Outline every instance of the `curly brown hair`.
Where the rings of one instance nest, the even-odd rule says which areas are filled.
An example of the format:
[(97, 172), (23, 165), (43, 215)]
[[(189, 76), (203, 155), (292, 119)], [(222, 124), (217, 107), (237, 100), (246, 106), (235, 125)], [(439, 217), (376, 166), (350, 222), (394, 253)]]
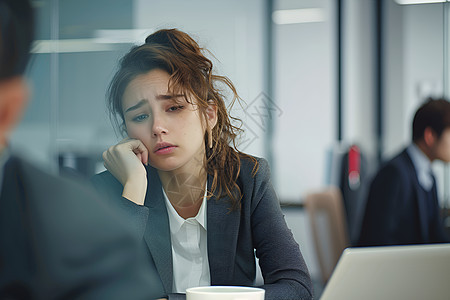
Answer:
[[(255, 174), (258, 168), (257, 160), (253, 157), (241, 152), (237, 148), (236, 138), (243, 130), (238, 126), (234, 125), (232, 121), (242, 124), (240, 119), (232, 117), (228, 114), (235, 102), (241, 100), (233, 84), (227, 77), (212, 74), (213, 64), (202, 52), (207, 50), (200, 48), (196, 41), (187, 34), (177, 29), (162, 29), (148, 36), (143, 45), (135, 46), (121, 59), (119, 68), (112, 80), (108, 89), (108, 106), (113, 123), (124, 133), (126, 133), (122, 104), (122, 98), (127, 86), (136, 76), (147, 73), (155, 69), (162, 69), (170, 74), (169, 85), (169, 90), (175, 94), (182, 94), (189, 103), (188, 95), (194, 98), (200, 110), (202, 119), (206, 120), (206, 110), (212, 101), (217, 108), (217, 124), (212, 130), (213, 147), (209, 148), (208, 133), (204, 133), (206, 155), (204, 163), (207, 173), (213, 177), (211, 191), (220, 198), (226, 195), (232, 200), (232, 209), (239, 208), (242, 195), (240, 188), (236, 182), (241, 170), (241, 158), (249, 158), (254, 165), (252, 174)], [(232, 92), (233, 96), (227, 109), (220, 86), (227, 88)]]

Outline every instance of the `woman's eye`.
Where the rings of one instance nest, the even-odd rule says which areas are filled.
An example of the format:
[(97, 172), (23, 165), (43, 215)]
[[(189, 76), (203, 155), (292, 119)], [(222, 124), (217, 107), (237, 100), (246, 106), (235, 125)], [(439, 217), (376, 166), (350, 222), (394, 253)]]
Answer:
[(141, 122), (147, 119), (148, 117), (148, 115), (146, 114), (141, 114), (143, 115), (139, 115), (133, 118), (133, 121), (137, 122)]
[(170, 112), (180, 110), (184, 108), (184, 106), (173, 106), (169, 108), (168, 111), (172, 111)]

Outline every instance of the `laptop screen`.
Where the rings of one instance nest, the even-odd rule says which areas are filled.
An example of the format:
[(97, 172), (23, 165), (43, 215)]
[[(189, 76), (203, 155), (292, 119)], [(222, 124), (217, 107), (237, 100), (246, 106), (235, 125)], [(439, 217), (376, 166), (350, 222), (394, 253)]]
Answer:
[(349, 300), (410, 299), (450, 299), (450, 244), (435, 244), (431, 245), (391, 246), (356, 248), (347, 248), (343, 253), (332, 275), (321, 296), (320, 300)]

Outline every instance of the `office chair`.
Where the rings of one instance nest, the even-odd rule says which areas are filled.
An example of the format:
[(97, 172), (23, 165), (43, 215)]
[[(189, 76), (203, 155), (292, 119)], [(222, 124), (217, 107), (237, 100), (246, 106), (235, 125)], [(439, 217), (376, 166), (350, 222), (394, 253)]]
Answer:
[(342, 196), (341, 191), (336, 187), (332, 186), (327, 188), (322, 191), (307, 194), (304, 202), (310, 222), (316, 253), (320, 270), (322, 283), (325, 285), (330, 277), (344, 249), (349, 246), (349, 236)]

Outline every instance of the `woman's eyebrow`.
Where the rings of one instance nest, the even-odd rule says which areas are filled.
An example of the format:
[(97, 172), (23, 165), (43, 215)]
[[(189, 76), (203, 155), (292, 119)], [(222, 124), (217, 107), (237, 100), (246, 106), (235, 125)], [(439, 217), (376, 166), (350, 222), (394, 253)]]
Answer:
[(147, 103), (147, 100), (143, 99), (141, 100), (136, 104), (130, 107), (125, 110), (125, 113), (127, 113), (134, 110), (138, 109), (142, 106)]
[[(184, 97), (184, 95), (182, 94), (177, 95), (169, 94), (159, 94), (161, 95), (157, 95), (156, 98), (158, 100), (176, 100), (177, 98)], [(139, 109), (141, 107), (148, 102), (146, 99), (142, 99), (136, 104), (130, 107), (125, 110), (125, 113), (127, 113), (131, 111)]]
[(159, 94), (161, 95), (157, 95), (156, 98), (158, 100), (170, 100), (181, 97), (185, 96), (182, 94), (175, 95), (173, 94)]

